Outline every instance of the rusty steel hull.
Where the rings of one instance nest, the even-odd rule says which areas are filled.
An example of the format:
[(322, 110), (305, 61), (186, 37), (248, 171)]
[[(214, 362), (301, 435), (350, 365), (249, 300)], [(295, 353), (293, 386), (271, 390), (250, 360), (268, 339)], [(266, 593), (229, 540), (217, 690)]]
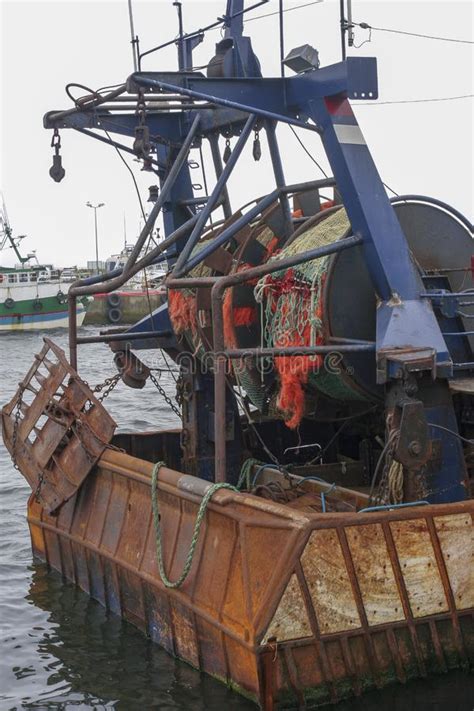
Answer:
[[(473, 501), (377, 513), (306, 513), (249, 495), (219, 490), (209, 505), (190, 574), (180, 590), (165, 589), (158, 572), (151, 503), (151, 463), (108, 449), (75, 496), (62, 506), (57, 516), (48, 515), (32, 495), (29, 502), (28, 517), (34, 553), (115, 613), (132, 622), (173, 655), (231, 685), (269, 711), (281, 705), (307, 708), (362, 692), (366, 689), (473, 664), (474, 652)], [(176, 579), (181, 572), (192, 534), (204, 482), (163, 467), (160, 472), (159, 493), (165, 567), (169, 578)]]

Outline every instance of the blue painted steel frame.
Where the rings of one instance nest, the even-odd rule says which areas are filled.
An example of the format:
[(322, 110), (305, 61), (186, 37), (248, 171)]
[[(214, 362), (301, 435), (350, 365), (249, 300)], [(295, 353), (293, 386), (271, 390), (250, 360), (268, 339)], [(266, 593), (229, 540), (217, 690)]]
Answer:
[[(421, 297), (424, 287), (410, 255), (406, 240), (349, 103), (348, 99), (372, 100), (378, 97), (376, 59), (350, 57), (336, 64), (289, 78), (260, 78), (250, 67), (253, 60), (249, 42), (242, 42), (242, 17), (235, 16), (227, 25), (226, 35), (233, 38), (236, 50), (234, 60), (236, 78), (209, 79), (195, 73), (135, 73), (128, 79), (127, 88), (130, 92), (141, 91), (167, 93), (171, 92), (214, 104), (216, 108), (200, 109), (202, 135), (213, 137), (225, 126), (241, 127), (250, 113), (271, 121), (280, 121), (319, 132), (354, 234), (362, 238), (366, 263), (380, 300), (377, 312), (376, 348), (378, 363), (384, 362), (384, 370), (379, 369), (381, 382), (399, 377), (401, 366), (413, 364), (412, 356), (420, 352), (433, 353), (433, 361), (421, 357), (419, 369), (432, 370), (434, 377), (452, 375), (452, 361), (430, 300)], [(177, 113), (147, 114), (146, 121), (157, 149), (158, 162), (166, 166), (184, 138), (196, 111), (187, 110)], [(133, 135), (138, 119), (133, 115), (113, 115), (98, 108), (91, 111), (78, 111), (57, 122), (51, 113), (44, 118), (47, 127), (97, 128), (124, 135)], [(185, 166), (174, 187), (165, 218), (166, 234), (179, 227), (180, 216), (175, 213), (175, 204), (194, 198), (188, 170)], [(458, 486), (463, 464), (460, 446), (449, 449), (449, 458), (437, 473), (437, 482), (448, 491), (453, 482)], [(449, 423), (451, 430), (456, 431), (456, 419), (449, 397), (446, 402), (429, 411), (432, 421)], [(243, 7), (243, 0), (229, 0), (228, 7), (235, 8)], [(162, 181), (164, 171), (157, 171)]]
[[(431, 304), (418, 298), (424, 286), (411, 258), (406, 240), (349, 103), (347, 96), (371, 99), (377, 95), (376, 64), (373, 58), (349, 58), (344, 62), (287, 79), (251, 79), (219, 80), (184, 76), (174, 85), (157, 73), (133, 74), (128, 85), (170, 91), (243, 111), (252, 110), (255, 114), (293, 123), (297, 115), (312, 119), (319, 132), (354, 232), (363, 237), (367, 265), (381, 302), (377, 312), (377, 351), (385, 357), (397, 349), (428, 349), (435, 354), (433, 368), (445, 376), (452, 374), (452, 362)], [(288, 102), (286, 107), (282, 104), (285, 94)], [(387, 376), (391, 376), (389, 356)], [(283, 81), (287, 88), (283, 94)]]
[[(452, 363), (430, 301), (418, 297), (423, 290), (421, 280), (410, 256), (405, 238), (347, 98), (374, 99), (378, 96), (376, 62), (374, 58), (350, 58), (345, 61), (289, 78), (255, 78), (209, 79), (189, 73), (134, 73), (126, 84), (130, 92), (144, 89), (175, 93), (212, 102), (217, 109), (202, 112), (201, 121), (203, 133), (216, 131), (216, 119), (221, 111), (230, 109), (242, 119), (250, 111), (265, 118), (300, 125), (319, 132), (354, 232), (363, 237), (367, 265), (381, 302), (377, 312), (377, 351), (385, 357), (396, 349), (428, 349), (434, 351), (436, 372), (447, 376), (452, 374)], [(159, 163), (167, 163), (172, 152), (171, 143), (180, 144), (192, 119), (194, 110), (171, 114), (153, 114), (146, 116), (150, 133), (165, 142), (157, 143)], [(132, 135), (137, 119), (132, 115), (111, 116), (96, 109), (93, 113), (77, 112), (58, 124), (80, 128), (95, 127), (126, 135)], [(175, 214), (174, 205), (193, 196), (189, 171), (184, 168), (175, 186), (165, 217), (166, 234), (176, 229), (186, 216)], [(390, 357), (386, 375), (390, 378)]]

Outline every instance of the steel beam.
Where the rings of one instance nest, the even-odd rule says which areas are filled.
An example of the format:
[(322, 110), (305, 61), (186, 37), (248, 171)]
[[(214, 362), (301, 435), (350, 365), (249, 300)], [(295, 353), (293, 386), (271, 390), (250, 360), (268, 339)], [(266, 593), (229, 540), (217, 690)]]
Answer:
[(183, 270), (183, 266), (197, 243), (200, 237), (212, 210), (215, 206), (220, 197), (222, 190), (231, 174), (240, 156), (255, 123), (255, 115), (250, 115), (230, 156), (204, 208), (200, 213), (195, 226), (189, 238), (181, 251), (176, 262), (173, 272), (174, 277), (180, 276)]

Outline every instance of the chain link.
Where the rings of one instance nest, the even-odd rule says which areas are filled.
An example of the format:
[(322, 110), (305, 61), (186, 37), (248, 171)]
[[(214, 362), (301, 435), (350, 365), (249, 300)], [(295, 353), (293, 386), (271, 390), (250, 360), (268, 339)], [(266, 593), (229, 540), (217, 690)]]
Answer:
[(156, 377), (154, 375), (152, 371), (150, 371), (150, 379), (157, 389), (160, 394), (168, 405), (179, 418), (181, 418), (181, 412), (172, 401), (163, 388)]
[(12, 457), (13, 465), (15, 469), (20, 470), (16, 460), (16, 455), (18, 434), (19, 424), (20, 422), (21, 408), (23, 401), (23, 395), (25, 388), (24, 386), (20, 385), (16, 406), (16, 410), (14, 420), (12, 439)]
[(105, 379), (102, 383), (95, 386), (93, 390), (94, 394), (97, 393), (103, 393), (96, 398), (100, 402), (107, 398), (112, 391), (116, 386), (121, 378), (121, 374), (119, 372), (113, 376)]
[(43, 471), (40, 471), (38, 478), (38, 482), (34, 493), (35, 502), (40, 503), (40, 494), (41, 490), (44, 480), (44, 475)]

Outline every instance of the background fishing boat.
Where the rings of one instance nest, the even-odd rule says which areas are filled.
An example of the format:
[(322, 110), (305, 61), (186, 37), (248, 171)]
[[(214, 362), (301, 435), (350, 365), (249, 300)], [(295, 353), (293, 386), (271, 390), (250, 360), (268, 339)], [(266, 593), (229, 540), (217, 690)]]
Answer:
[[(61, 278), (61, 272), (50, 264), (40, 264), (34, 252), (28, 253), (26, 257), (22, 256), (19, 249), (19, 243), (24, 236), (14, 237), (8, 218), (4, 201), (0, 214), (0, 253), (12, 248), (20, 264), (13, 267), (0, 267), (0, 331), (5, 332), (66, 327), (68, 323), (68, 313), (67, 294), (71, 284)], [(92, 299), (85, 297), (78, 301), (76, 308), (77, 325), (82, 326), (88, 306)]]

